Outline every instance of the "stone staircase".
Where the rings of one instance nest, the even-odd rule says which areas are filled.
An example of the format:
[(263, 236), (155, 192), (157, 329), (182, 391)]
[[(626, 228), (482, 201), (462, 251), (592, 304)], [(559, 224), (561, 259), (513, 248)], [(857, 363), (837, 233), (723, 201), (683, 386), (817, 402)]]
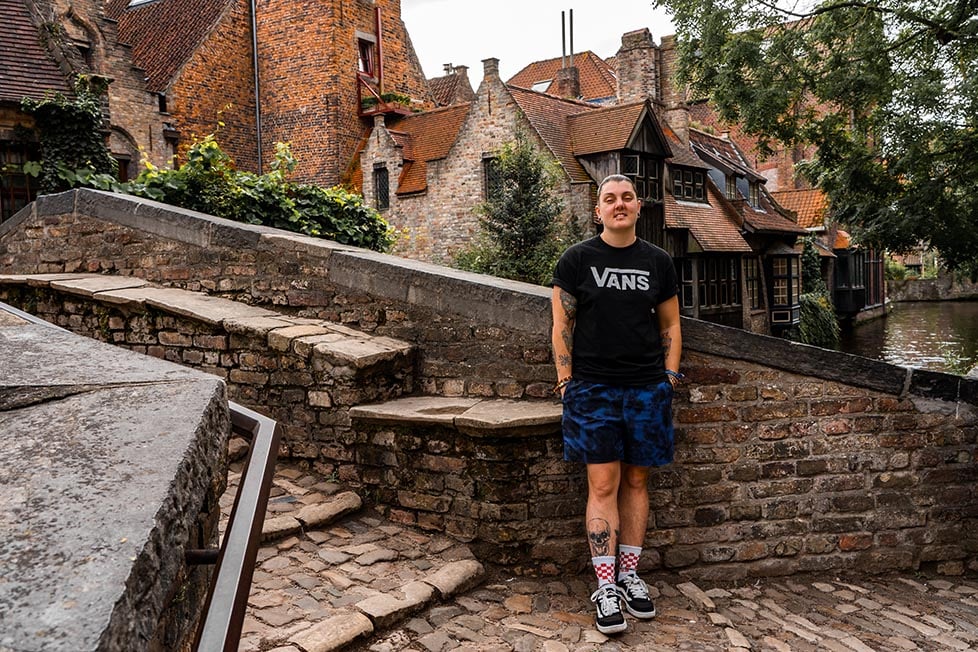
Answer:
[[(287, 460), (278, 467), (272, 488), (239, 650), (243, 652), (277, 649), (292, 652), (323, 652), (345, 648), (387, 629), (420, 610), (432, 607), (483, 582), (485, 570), (468, 548), (443, 535), (431, 535), (387, 521), (362, 505), (360, 497), (336, 483)], [(221, 501), (223, 533), (244, 464), (240, 458), (231, 463), (228, 488)], [(242, 457), (247, 447), (240, 439), (231, 443), (232, 456)]]

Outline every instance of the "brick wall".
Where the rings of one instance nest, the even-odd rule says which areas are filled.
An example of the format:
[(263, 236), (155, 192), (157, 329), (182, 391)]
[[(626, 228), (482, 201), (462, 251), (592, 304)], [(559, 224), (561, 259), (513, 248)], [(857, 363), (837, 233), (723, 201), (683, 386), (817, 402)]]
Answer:
[(381, 8), (383, 35), (384, 91), (401, 93), (420, 101), (419, 107), (432, 106), (426, 80), (400, 15), (400, 0), (355, 1), (264, 3), (259, 6), (259, 43), (262, 81), (263, 143), (266, 152), (272, 152), (275, 141), (290, 142), (299, 163), (294, 178), (324, 185), (333, 185), (347, 180), (349, 167), (359, 144), (369, 127), (359, 116), (356, 75), (358, 67), (357, 32), (376, 35), (374, 8)]
[[(677, 463), (656, 472), (650, 485), (654, 519), (649, 535), (650, 564), (723, 579), (811, 570), (885, 570), (933, 564), (943, 573), (978, 572), (978, 380), (899, 367), (684, 318), (684, 370), (688, 377), (675, 404), (678, 444)], [(17, 273), (89, 271), (144, 277), (173, 286), (206, 290), (291, 315), (313, 316), (412, 343), (418, 350), (413, 387), (416, 394), (548, 400), (554, 377), (550, 359), (548, 290), (484, 277), (163, 208), (157, 204), (90, 191), (77, 191), (45, 198), (0, 227), (0, 272)], [(577, 558), (583, 542), (574, 534), (581, 510), (580, 471), (557, 460), (557, 433), (537, 433), (519, 443), (466, 439), (454, 434), (401, 431), (331, 443), (325, 429), (315, 445), (321, 464), (338, 463), (362, 482), (406, 482), (388, 508), (419, 526), (455, 530), (488, 546), (503, 546), (511, 559), (561, 564)], [(195, 352), (218, 333), (175, 333), (165, 345), (186, 364), (207, 364), (208, 351)], [(274, 402), (268, 381), (276, 364), (256, 354), (255, 366), (228, 380), (266, 388), (244, 398)], [(400, 474), (392, 471), (406, 460), (417, 461), (421, 450), (433, 463)], [(337, 453), (350, 443), (359, 457), (342, 460)], [(471, 492), (488, 504), (474, 513)], [(48, 312), (71, 315), (72, 309), (63, 305)], [(295, 409), (300, 420), (315, 431), (302, 410)]]
[[(239, 0), (230, 5), (218, 23), (180, 70), (167, 91), (168, 107), (179, 128), (182, 144), (188, 144), (216, 131), (223, 150), (233, 158), (238, 169), (254, 172), (258, 171), (254, 79), (252, 58), (251, 21), (248, 0)], [(266, 169), (275, 148), (269, 143), (264, 153)]]

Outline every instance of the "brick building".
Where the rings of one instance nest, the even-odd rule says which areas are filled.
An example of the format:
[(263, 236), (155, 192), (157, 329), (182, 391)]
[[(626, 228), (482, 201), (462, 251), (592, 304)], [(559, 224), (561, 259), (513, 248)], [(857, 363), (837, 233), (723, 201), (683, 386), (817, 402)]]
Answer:
[[(274, 156), (274, 142), (289, 142), (298, 161), (295, 179), (327, 186), (350, 180), (355, 153), (376, 112), (407, 112), (433, 106), (428, 85), (400, 15), (400, 0), (331, 0), (317, 3), (244, 0), (158, 0), (148, 3), (134, 3), (129, 0), (109, 0), (105, 12), (119, 22), (120, 36), (132, 45), (134, 61), (147, 71), (147, 85), (166, 107), (183, 142), (220, 129), (219, 141), (241, 169), (262, 172)], [(396, 95), (401, 102), (395, 106), (386, 99)]]
[(5, 44), (0, 50), (0, 170), (0, 220), (5, 219), (32, 200), (36, 192), (33, 178), (22, 173), (20, 167), (25, 161), (38, 159), (38, 153), (32, 117), (22, 112), (20, 105), (23, 98), (39, 100), (54, 93), (72, 96), (72, 79), (79, 74), (98, 76), (110, 81), (103, 105), (104, 126), (109, 149), (119, 162), (119, 175), (124, 179), (136, 173), (140, 158), (145, 156), (156, 162), (164, 162), (174, 153), (174, 141), (167, 126), (169, 117), (161, 108), (153, 95), (147, 92), (144, 71), (134, 68), (129, 47), (120, 39), (116, 23), (102, 14), (98, 0), (0, 0), (0, 26)]

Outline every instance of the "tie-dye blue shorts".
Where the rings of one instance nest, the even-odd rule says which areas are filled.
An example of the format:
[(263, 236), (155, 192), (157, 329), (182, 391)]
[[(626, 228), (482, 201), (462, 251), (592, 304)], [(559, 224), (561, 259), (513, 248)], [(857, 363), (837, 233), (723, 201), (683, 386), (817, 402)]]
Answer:
[(674, 434), (672, 418), (673, 387), (668, 381), (653, 385), (636, 387), (617, 386), (574, 380), (564, 390), (562, 424), (565, 460), (590, 464), (620, 461), (637, 466), (661, 466), (672, 462), (674, 455)]

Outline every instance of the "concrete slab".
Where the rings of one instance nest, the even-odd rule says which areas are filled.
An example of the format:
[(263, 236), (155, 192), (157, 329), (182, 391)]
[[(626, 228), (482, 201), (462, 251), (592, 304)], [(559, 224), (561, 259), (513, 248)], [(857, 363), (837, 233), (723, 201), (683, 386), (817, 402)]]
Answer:
[(101, 275), (99, 276), (53, 281), (49, 284), (52, 289), (87, 297), (91, 297), (97, 293), (108, 291), (143, 287), (149, 285), (146, 280), (135, 277), (128, 277)]
[(488, 430), (488, 431), (519, 428), (523, 429), (541, 426), (552, 426), (561, 422), (562, 408), (561, 404), (550, 402), (538, 402), (498, 399), (482, 401), (456, 418), (456, 426), (460, 429)]
[(183, 550), (217, 474), (222, 472), (229, 422), (224, 382), (206, 374), (41, 325), (28, 323), (0, 328), (0, 518), (0, 569), (0, 649), (59, 651), (134, 649), (154, 639), (162, 611), (182, 580)]
[(195, 318), (213, 325), (219, 324), (226, 319), (239, 319), (259, 317), (275, 317), (277, 313), (240, 302), (175, 288), (144, 287), (101, 292), (98, 299), (113, 303), (121, 303), (136, 302), (188, 317)]
[(379, 404), (356, 406), (349, 411), (351, 419), (378, 422), (426, 423), (453, 425), (456, 417), (483, 400), (476, 398), (459, 398), (427, 396), (404, 398)]

